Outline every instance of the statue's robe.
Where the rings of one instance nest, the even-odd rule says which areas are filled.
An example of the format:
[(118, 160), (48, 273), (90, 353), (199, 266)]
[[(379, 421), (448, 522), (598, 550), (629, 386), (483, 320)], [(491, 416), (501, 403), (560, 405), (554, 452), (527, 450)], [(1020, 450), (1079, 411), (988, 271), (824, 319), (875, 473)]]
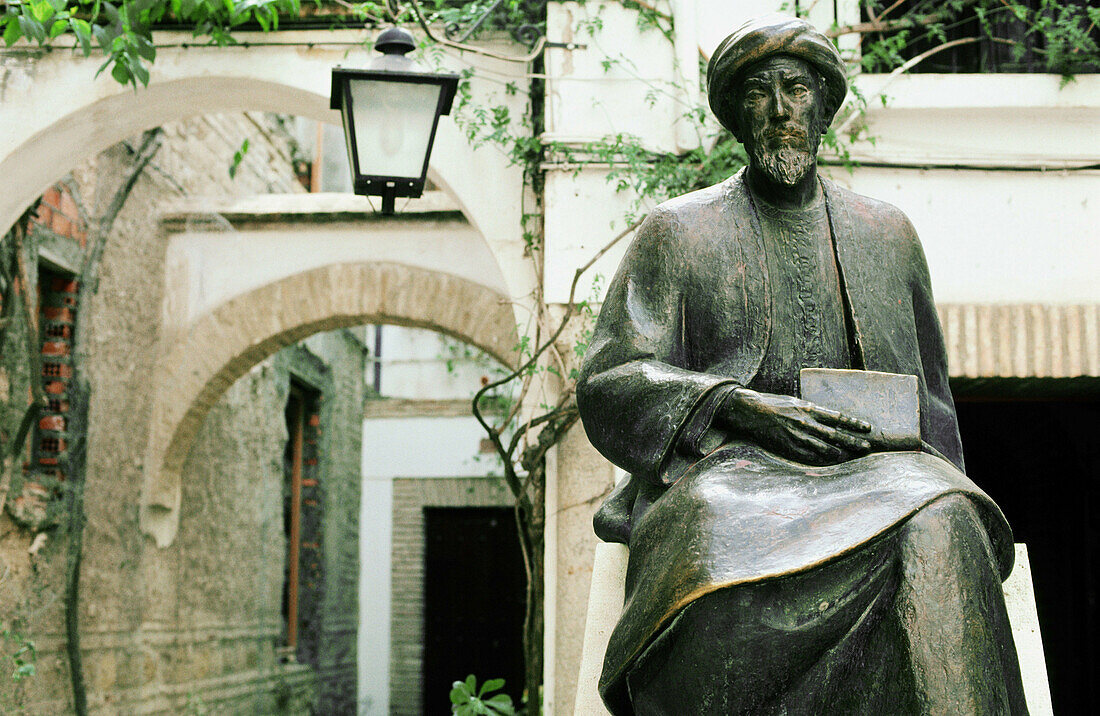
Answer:
[[(690, 611), (695, 629), (720, 619), (699, 617), (707, 610), (736, 608), (737, 638), (759, 638), (760, 644), (740, 643), (716, 631), (714, 638), (728, 645), (713, 652), (747, 676), (728, 690), (759, 690), (728, 710), (809, 713), (835, 705), (843, 681), (869, 659), (870, 631), (898, 577), (890, 572), (892, 540), (907, 519), (942, 496), (958, 493), (971, 500), (986, 535), (991, 569), (1003, 579), (1012, 571), (1013, 548), (1010, 530), (996, 504), (964, 475), (961, 445), (948, 382), (944, 344), (922, 248), (908, 219), (898, 209), (822, 181), (854, 368), (918, 376), (922, 452), (878, 452), (833, 466), (815, 467), (795, 463), (724, 433), (711, 419), (727, 393), (738, 386), (753, 387), (774, 332), (767, 257), (758, 215), (742, 172), (723, 183), (661, 204), (641, 226), (609, 288), (578, 382), (577, 401), (589, 440), (604, 456), (629, 473), (596, 515), (598, 536), (630, 546), (625, 608), (607, 649), (599, 690), (615, 715), (633, 713), (629, 694), (654, 666), (642, 662)], [(893, 688), (880, 666), (850, 684), (877, 682), (879, 690)], [(873, 712), (858, 696), (842, 711)], [(724, 602), (704, 602), (717, 593), (731, 597)]]

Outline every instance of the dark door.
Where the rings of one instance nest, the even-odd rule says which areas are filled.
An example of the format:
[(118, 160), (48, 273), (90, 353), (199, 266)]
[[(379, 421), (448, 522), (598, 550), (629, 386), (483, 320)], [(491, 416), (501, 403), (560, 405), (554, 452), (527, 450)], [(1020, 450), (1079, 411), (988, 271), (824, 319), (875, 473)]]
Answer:
[(453, 682), (474, 673), (479, 684), (490, 678), (505, 678), (504, 690), (518, 703), (522, 681), (522, 635), (525, 576), (512, 508), (424, 508), (425, 544), (423, 689), (423, 714), (449, 714), (448, 695)]
[(1027, 544), (1055, 714), (1100, 713), (1100, 692), (1093, 678), (1100, 668), (1098, 618), (1100, 523), (1097, 518), (1100, 465), (1100, 400), (995, 399), (988, 397), (960, 399), (957, 406), (968, 475), (998, 502), (1013, 528), (1015, 541)]

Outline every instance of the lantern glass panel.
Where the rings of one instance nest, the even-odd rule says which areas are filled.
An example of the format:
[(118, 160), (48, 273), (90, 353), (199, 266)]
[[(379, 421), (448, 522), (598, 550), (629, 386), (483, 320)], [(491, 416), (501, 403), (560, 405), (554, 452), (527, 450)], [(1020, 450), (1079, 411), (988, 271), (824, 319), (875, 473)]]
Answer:
[(441, 88), (438, 84), (353, 79), (349, 83), (349, 92), (354, 113), (353, 118), (360, 175), (421, 178), (435, 120)]

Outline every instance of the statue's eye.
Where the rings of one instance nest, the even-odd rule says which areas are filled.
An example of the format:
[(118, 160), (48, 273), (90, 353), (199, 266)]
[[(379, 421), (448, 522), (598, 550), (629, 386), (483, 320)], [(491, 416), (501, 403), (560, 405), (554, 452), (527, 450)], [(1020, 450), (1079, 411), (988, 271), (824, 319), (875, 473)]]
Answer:
[(755, 89), (749, 89), (745, 94), (744, 98), (749, 101), (755, 102), (760, 100), (764, 98), (765, 94), (762, 90), (753, 88)]
[(790, 92), (793, 96), (800, 97), (804, 96), (809, 92), (809, 88), (803, 84), (795, 84), (790, 88)]

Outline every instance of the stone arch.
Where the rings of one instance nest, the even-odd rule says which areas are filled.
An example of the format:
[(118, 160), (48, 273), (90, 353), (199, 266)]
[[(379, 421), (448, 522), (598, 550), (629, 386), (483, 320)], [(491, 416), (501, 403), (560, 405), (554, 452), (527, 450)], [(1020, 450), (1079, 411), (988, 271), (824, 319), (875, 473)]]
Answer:
[[(264, 35), (239, 34), (240, 45), (220, 48), (193, 45), (186, 34), (162, 33), (157, 38), (163, 42), (148, 86), (138, 91), (117, 84), (106, 74), (93, 79), (101, 58), (82, 58), (56, 51), (5, 66), (1, 87), (0, 116), (0, 233), (12, 224), (27, 206), (68, 170), (119, 141), (166, 122), (211, 113), (253, 110), (296, 115), (339, 125), (339, 113), (329, 108), (330, 73), (334, 65), (363, 63), (364, 57), (348, 57), (348, 46), (363, 42), (363, 32), (347, 30), (296, 35), (297, 43), (277, 44)], [(443, 118), (438, 131), (429, 170), (430, 177), (451, 196), (472, 226), (491, 242), (494, 252), (505, 254), (505, 263), (521, 254), (522, 168), (511, 165), (503, 152), (476, 151), (451, 118)], [(516, 73), (516, 68), (500, 63), (492, 69), (499, 74)], [(531, 285), (508, 286), (512, 295), (525, 295)], [(516, 97), (517, 111), (522, 108), (522, 97)]]
[(154, 383), (153, 417), (145, 462), (145, 480), (142, 498), (142, 529), (161, 546), (172, 544), (178, 527), (182, 466), (207, 413), (229, 386), (257, 363), (279, 350), (317, 332), (370, 323), (384, 323), (433, 329), (460, 339), (489, 353), (506, 365), (513, 364), (516, 327), (512, 304), (506, 297), (486, 287), (452, 275), (394, 263), (333, 264), (279, 280), (232, 299), (196, 321), (185, 334), (164, 350)]

